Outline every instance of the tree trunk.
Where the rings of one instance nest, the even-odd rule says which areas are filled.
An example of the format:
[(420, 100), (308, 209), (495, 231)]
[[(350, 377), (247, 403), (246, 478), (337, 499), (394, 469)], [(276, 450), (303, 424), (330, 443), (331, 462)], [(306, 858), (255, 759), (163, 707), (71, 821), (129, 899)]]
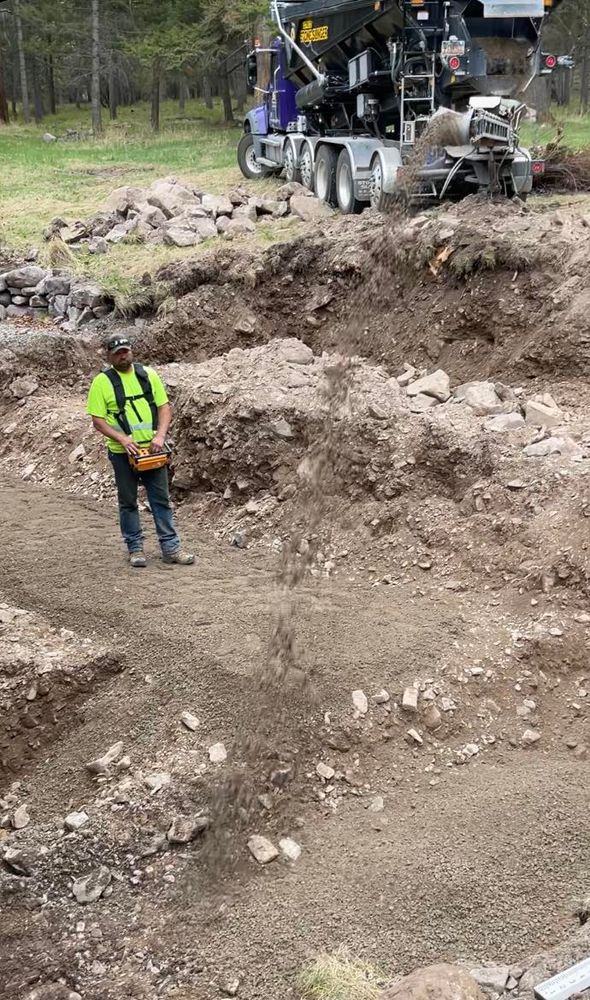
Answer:
[(47, 71), (48, 91), (50, 114), (55, 115), (57, 111), (55, 81), (53, 54), (49, 54), (47, 61)]
[(246, 74), (244, 70), (240, 68), (234, 73), (233, 88), (237, 103), (237, 110), (242, 113), (244, 110), (247, 98), (247, 83)]
[(21, 96), (23, 108), (23, 120), (25, 124), (29, 124), (31, 119), (30, 112), (27, 73), (23, 37), (20, 0), (14, 0), (13, 5), (13, 9), (16, 27), (17, 47), (20, 74)]
[(109, 57), (109, 81), (108, 85), (109, 95), (109, 112), (111, 121), (117, 120), (118, 96), (117, 80), (113, 50), (111, 49)]
[(223, 104), (224, 116), (224, 122), (229, 124), (234, 122), (231, 97), (229, 86), (229, 81), (227, 69), (225, 65), (220, 66), (219, 78), (220, 90)]
[(4, 72), (4, 53), (0, 51), (0, 124), (7, 124), (9, 121), (9, 113)]
[(184, 75), (181, 74), (179, 82), (179, 112), (185, 112), (185, 107), (187, 95), (187, 86), (186, 81)]
[(202, 89), (202, 94), (205, 105), (208, 109), (212, 109), (213, 107), (212, 90), (210, 76), (205, 76), (203, 80)]
[(159, 57), (154, 57), (152, 65), (152, 78), (151, 101), (151, 126), (153, 131), (157, 133), (160, 129), (160, 96), (161, 74), (161, 66)]
[(44, 114), (41, 91), (39, 81), (39, 68), (37, 56), (33, 56), (30, 61), (33, 93), (33, 99), (34, 117), (37, 124), (43, 120)]
[(100, 92), (100, 0), (92, 0), (92, 6), (91, 10), (92, 18), (92, 64), (91, 87), (91, 103), (92, 127), (94, 134), (99, 134), (102, 130), (102, 118)]
[(585, 43), (583, 53), (581, 78), (580, 93), (580, 114), (583, 115), (587, 114), (590, 101), (590, 47)]

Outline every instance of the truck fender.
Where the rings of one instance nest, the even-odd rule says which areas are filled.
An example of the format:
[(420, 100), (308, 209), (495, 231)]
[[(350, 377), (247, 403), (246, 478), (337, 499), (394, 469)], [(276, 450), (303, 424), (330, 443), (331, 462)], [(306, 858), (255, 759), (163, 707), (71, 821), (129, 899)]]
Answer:
[(381, 164), (383, 179), (383, 191), (387, 194), (393, 194), (397, 192), (397, 178), (398, 172), (402, 166), (402, 159), (400, 151), (397, 146), (380, 146), (376, 151), (373, 157), (378, 156)]
[(255, 135), (266, 135), (268, 132), (268, 115), (266, 110), (263, 106), (259, 106), (252, 109), (246, 116), (244, 120), (244, 132), (250, 132)]

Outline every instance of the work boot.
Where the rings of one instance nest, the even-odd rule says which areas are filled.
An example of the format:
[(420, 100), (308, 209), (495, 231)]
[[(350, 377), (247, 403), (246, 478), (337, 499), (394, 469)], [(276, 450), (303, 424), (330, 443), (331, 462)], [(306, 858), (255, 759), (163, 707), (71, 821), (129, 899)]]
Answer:
[(146, 558), (144, 552), (140, 550), (129, 553), (129, 562), (131, 567), (136, 568), (145, 568), (147, 564)]
[(162, 557), (164, 562), (169, 564), (188, 565), (193, 565), (195, 556), (180, 549), (175, 551), (170, 553), (163, 553)]

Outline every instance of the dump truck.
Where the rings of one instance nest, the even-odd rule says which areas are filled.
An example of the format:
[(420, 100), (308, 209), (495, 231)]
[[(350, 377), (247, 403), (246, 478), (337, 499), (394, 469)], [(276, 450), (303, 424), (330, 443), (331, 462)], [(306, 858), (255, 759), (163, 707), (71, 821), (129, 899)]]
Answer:
[(526, 199), (535, 175), (544, 169), (519, 142), (519, 128), (527, 108), (527, 97), (534, 79), (555, 69), (558, 59), (541, 47), (544, 22), (562, 0), (271, 0), (271, 14), (277, 34), (269, 44), (255, 43), (248, 57), (248, 86), (258, 97), (258, 104), (246, 114), (237, 153), (240, 169), (248, 179), (283, 173), (288, 181), (299, 181), (323, 201), (351, 214), (370, 205), (386, 211), (397, 198), (411, 196), (425, 200), (456, 199), (480, 191)]

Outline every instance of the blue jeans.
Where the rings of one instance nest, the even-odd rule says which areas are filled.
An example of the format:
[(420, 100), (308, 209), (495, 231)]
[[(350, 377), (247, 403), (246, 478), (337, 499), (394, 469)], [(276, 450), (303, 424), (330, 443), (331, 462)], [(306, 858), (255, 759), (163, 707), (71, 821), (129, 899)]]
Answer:
[(121, 532), (130, 553), (141, 551), (143, 547), (143, 534), (141, 526), (137, 501), (138, 489), (140, 481), (145, 488), (161, 549), (164, 554), (170, 554), (180, 550), (180, 540), (175, 530), (169, 492), (168, 473), (166, 466), (139, 474), (131, 468), (127, 454), (108, 452), (113, 467), (118, 496), (119, 516)]

